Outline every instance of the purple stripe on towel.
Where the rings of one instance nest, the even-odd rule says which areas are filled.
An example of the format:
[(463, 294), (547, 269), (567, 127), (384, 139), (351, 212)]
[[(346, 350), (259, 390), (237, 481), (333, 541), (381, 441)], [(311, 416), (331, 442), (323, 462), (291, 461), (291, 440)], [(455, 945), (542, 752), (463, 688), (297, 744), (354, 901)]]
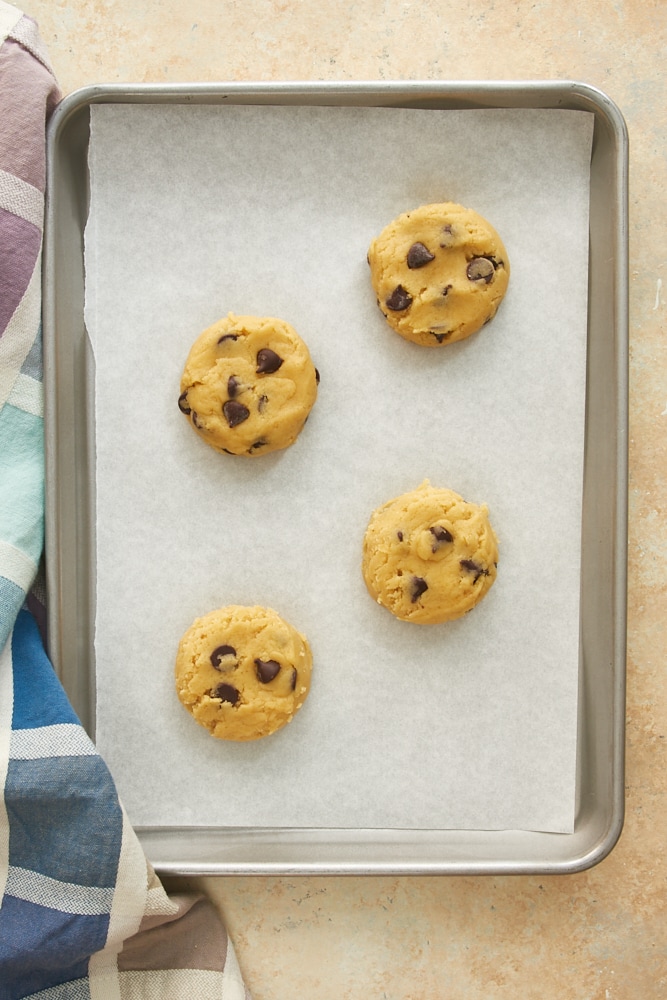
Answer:
[(41, 244), (41, 231), (31, 223), (0, 208), (0, 337), (2, 336), (11, 318), (24, 295), (34, 271)]
[(10, 173), (44, 191), (45, 181), (44, 150), (45, 146), (44, 122), (57, 103), (58, 97), (57, 85), (49, 71), (18, 43), (8, 38), (0, 48), (0, 92), (2, 96), (2, 108), (0, 114), (0, 169)]
[[(186, 893), (172, 894), (171, 900), (178, 905), (178, 912), (171, 917), (145, 917), (136, 936), (125, 942), (117, 961), (119, 972), (136, 971), (152, 971), (169, 969), (196, 970), (223, 973), (227, 956), (228, 944), (226, 930), (210, 901), (203, 896)], [(193, 987), (198, 980), (193, 976)]]

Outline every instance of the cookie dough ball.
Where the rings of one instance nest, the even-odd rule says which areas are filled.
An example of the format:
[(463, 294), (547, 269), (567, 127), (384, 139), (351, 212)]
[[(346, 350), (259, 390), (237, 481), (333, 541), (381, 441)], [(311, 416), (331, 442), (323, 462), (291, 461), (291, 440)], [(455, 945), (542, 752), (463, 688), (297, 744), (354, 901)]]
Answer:
[(498, 556), (497, 540), (489, 521), (487, 507), (468, 502), (451, 490), (432, 487), (427, 480), (416, 489), (389, 501), (373, 512), (363, 542), (363, 576), (371, 596), (399, 619), (420, 624), (434, 624), (457, 619), (473, 608), (487, 593), (496, 579)]
[(306, 638), (270, 608), (232, 605), (211, 612), (195, 621), (182, 637), (178, 648), (175, 671), (177, 694), (182, 703), (198, 723), (219, 739), (235, 741), (250, 741), (272, 734), (290, 722), (307, 697), (311, 682), (312, 654)]
[(469, 336), (493, 318), (507, 289), (509, 278), (509, 264), (506, 250), (496, 230), (477, 213), (460, 205), (450, 202), (423, 206), (401, 215), (387, 226), (371, 244), (368, 255), (372, 283), (380, 308), (391, 327), (406, 339), (420, 345), (433, 347), (461, 340)]
[(319, 378), (305, 343), (288, 323), (279, 319), (230, 314), (201, 333), (191, 348), (182, 374), (178, 406), (197, 433), (214, 449), (234, 455), (258, 456), (289, 447), (299, 436), (316, 398)]

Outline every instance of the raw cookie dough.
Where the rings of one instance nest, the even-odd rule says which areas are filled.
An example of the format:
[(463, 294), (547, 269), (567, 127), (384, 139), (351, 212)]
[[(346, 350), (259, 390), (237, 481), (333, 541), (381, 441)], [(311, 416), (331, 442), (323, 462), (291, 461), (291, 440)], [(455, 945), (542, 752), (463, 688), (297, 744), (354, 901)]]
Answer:
[(316, 398), (319, 378), (305, 343), (288, 323), (279, 319), (230, 314), (201, 333), (191, 348), (182, 374), (178, 406), (197, 433), (214, 449), (234, 455), (258, 456), (288, 447), (294, 442), (302, 429)]
[(177, 694), (182, 703), (198, 723), (219, 739), (237, 741), (254, 740), (271, 734), (290, 722), (305, 700), (309, 692), (312, 666), (312, 655), (307, 639), (269, 607), (229, 605), (195, 620), (182, 637), (178, 648), (175, 671)]
[(381, 310), (391, 327), (407, 340), (425, 346), (436, 347), (466, 338), (493, 318), (508, 286), (510, 268), (506, 250), (499, 236), (492, 226), (477, 213), (460, 205), (450, 202), (423, 206), (401, 215), (387, 226), (371, 244), (368, 254), (372, 283)]
[(497, 540), (488, 518), (487, 506), (467, 502), (450, 489), (432, 487), (427, 479), (417, 489), (389, 501), (374, 511), (364, 537), (362, 570), (367, 587), (373, 598), (400, 619), (421, 624), (433, 624), (457, 619), (469, 611), (486, 595), (496, 578), (498, 555)]

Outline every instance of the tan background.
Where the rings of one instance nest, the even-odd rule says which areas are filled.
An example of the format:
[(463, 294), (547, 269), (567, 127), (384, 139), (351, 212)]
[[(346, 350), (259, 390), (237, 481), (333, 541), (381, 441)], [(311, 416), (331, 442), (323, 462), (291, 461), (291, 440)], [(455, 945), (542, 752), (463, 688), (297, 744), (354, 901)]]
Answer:
[(664, 519), (667, 409), (667, 215), (666, 108), (667, 2), (658, 0), (323, 0), (28, 0), (20, 8), (37, 20), (64, 94), (91, 83), (242, 80), (575, 79), (600, 87), (618, 104), (626, 117), (631, 141), (630, 246), (631, 367), (629, 599), (626, 822), (620, 843), (607, 859), (589, 872), (573, 876), (481, 878), (234, 878), (194, 880), (216, 901), (234, 940), (243, 974), (255, 1000), (306, 1000), (446, 1000), (657, 1000), (667, 998), (666, 783), (667, 686), (665, 645), (667, 527)]

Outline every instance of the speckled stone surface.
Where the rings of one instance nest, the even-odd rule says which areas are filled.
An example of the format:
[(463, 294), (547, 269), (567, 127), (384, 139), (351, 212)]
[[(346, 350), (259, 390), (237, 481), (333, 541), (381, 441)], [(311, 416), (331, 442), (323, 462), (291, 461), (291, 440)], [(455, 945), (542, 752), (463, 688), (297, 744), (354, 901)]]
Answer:
[(601, 88), (618, 104), (627, 119), (631, 144), (630, 237), (630, 507), (626, 821), (621, 841), (608, 858), (590, 871), (573, 876), (456, 878), (234, 878), (193, 880), (217, 902), (234, 939), (242, 971), (255, 1000), (368, 1000), (498, 1000), (657, 1000), (667, 997), (667, 868), (665, 852), (667, 817), (667, 636), (666, 432), (667, 428), (667, 90), (664, 57), (667, 47), (667, 10), (663, 0), (517, 0), (512, 4), (463, 0), (318, 0), (233, 0), (28, 0), (21, 8), (36, 19), (65, 93), (90, 83), (238, 80), (577, 79)]

